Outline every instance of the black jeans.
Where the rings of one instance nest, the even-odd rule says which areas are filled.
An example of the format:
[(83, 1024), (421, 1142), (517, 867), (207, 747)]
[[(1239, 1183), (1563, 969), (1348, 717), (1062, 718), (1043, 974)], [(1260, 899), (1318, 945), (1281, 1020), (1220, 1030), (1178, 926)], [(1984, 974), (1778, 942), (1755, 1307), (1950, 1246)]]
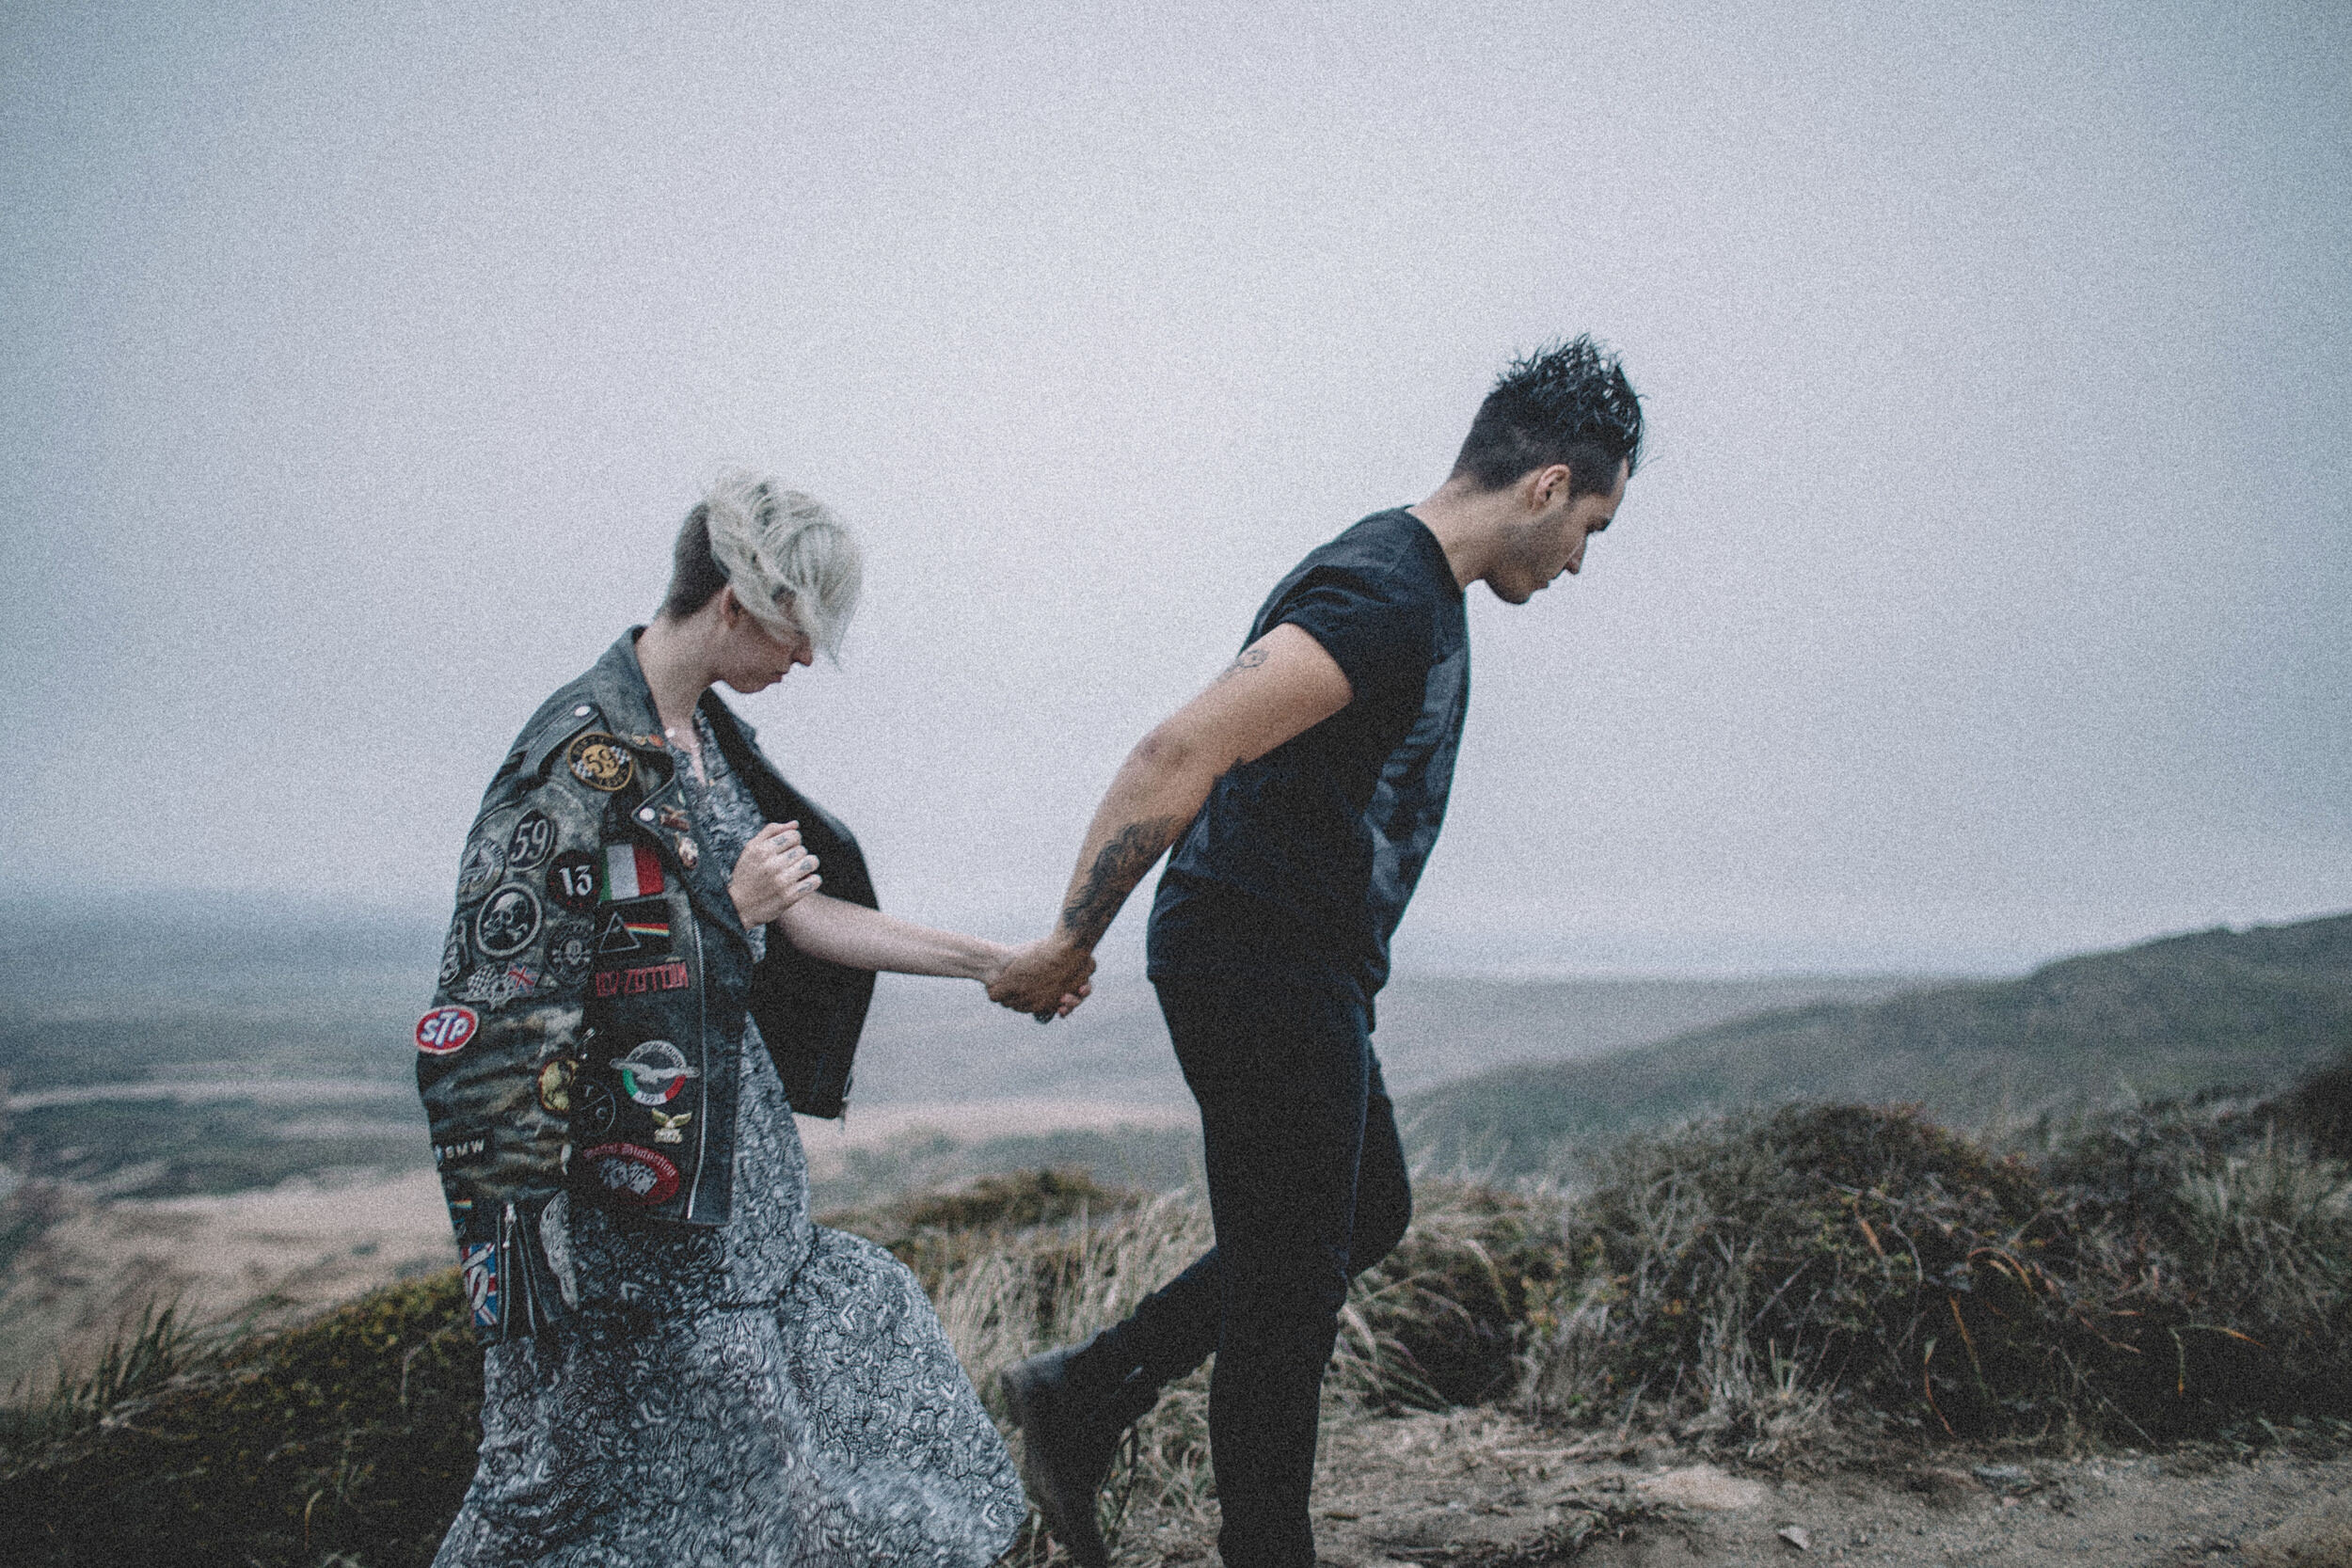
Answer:
[(1394, 1116), (1369, 1037), (1366, 1002), (1354, 981), (1326, 965), (1299, 964), (1253, 973), (1155, 982), (1182, 1069), (1200, 1108), (1216, 1245), (1088, 1350), (1087, 1359), (1113, 1376), (1136, 1370), (1154, 1387), (1185, 1373), (1215, 1351), (1210, 1416), (1212, 1454), (1222, 1517), (1219, 1549), (1227, 1568), (1311, 1568), (1315, 1556), (1309, 1513), (1321, 1385), (1350, 1277), (1382, 1259), (1401, 1239), (1410, 1217), (1410, 1190)]

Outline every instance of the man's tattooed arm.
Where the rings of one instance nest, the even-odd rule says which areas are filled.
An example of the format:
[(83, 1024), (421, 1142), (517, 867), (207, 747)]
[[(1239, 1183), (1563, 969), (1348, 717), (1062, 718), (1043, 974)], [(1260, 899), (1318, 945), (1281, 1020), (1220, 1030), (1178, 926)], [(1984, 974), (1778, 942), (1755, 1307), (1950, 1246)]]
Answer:
[(1257, 668), (1266, 663), (1270, 656), (1269, 651), (1262, 645), (1254, 645), (1246, 649), (1224, 670), (1216, 677), (1212, 684), (1219, 684), (1247, 670)]
[(1119, 830), (1100, 849), (1076, 891), (1061, 911), (1059, 925), (1080, 946), (1091, 949), (1107, 929), (1136, 883), (1172, 842), (1189, 818), (1168, 816), (1133, 821)]

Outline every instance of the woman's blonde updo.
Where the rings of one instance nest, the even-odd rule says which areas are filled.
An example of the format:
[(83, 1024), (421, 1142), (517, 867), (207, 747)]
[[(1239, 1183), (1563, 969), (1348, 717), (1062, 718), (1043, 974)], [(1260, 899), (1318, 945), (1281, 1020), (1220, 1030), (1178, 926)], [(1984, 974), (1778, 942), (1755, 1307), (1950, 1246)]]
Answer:
[(689, 516), (676, 540), (674, 575), (663, 605), (663, 614), (680, 618), (701, 609), (723, 586), (732, 585), (739, 603), (767, 627), (788, 639), (797, 628), (829, 657), (837, 657), (838, 643), (855, 609), (862, 578), (862, 554), (854, 537), (824, 503), (749, 470), (734, 469), (722, 473)]

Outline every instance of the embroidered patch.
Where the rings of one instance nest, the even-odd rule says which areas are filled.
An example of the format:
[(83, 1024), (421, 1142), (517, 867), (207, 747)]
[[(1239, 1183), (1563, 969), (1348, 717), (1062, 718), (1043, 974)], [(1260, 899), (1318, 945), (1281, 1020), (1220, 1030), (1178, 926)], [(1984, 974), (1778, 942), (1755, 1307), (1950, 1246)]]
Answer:
[(558, 836), (554, 825), (545, 814), (534, 810), (524, 816), (510, 833), (505, 849), (506, 863), (511, 869), (523, 870), (533, 868), (543, 862), (553, 849)]
[(614, 1143), (590, 1148), (585, 1156), (589, 1169), (603, 1191), (615, 1201), (637, 1206), (652, 1206), (665, 1201), (675, 1194), (679, 1181), (678, 1168), (666, 1157), (651, 1149), (634, 1145)]
[(473, 1323), (481, 1327), (496, 1327), (500, 1322), (501, 1306), (498, 1270), (498, 1248), (495, 1243), (469, 1243), (464, 1248), (461, 1272)]
[(687, 963), (675, 960), (662, 964), (596, 973), (592, 979), (593, 993), (598, 1000), (686, 989), (692, 983)]
[(658, 1039), (644, 1041), (613, 1064), (625, 1090), (637, 1104), (651, 1107), (669, 1104), (686, 1089), (689, 1081), (699, 1076), (698, 1069), (689, 1065), (683, 1053), (674, 1043)]
[(547, 955), (548, 974), (550, 984), (560, 986), (575, 985), (584, 979), (593, 966), (595, 956), (595, 943), (587, 935), (574, 934), (551, 940)]
[(649, 1113), (656, 1125), (654, 1142), (658, 1144), (683, 1144), (683, 1128), (691, 1121), (693, 1112), (683, 1112), (671, 1115), (657, 1110)]
[(475, 939), (477, 947), (488, 958), (502, 958), (521, 952), (538, 933), (542, 918), (540, 901), (529, 889), (514, 883), (500, 888), (482, 907), (476, 917)]
[(438, 985), (444, 989), (449, 988), (464, 971), (466, 952), (466, 920), (462, 915), (453, 919), (448, 933), (438, 973)]
[(671, 952), (671, 929), (667, 901), (658, 898), (634, 901), (611, 911), (596, 947), (599, 956), (628, 955), (657, 956)]
[(608, 902), (619, 902), (662, 894), (666, 882), (657, 850), (640, 842), (610, 845), (604, 850), (604, 881), (601, 897)]
[(453, 1163), (462, 1163), (486, 1154), (488, 1141), (485, 1134), (444, 1143), (437, 1143), (432, 1147), (437, 1166)]
[(574, 849), (558, 855), (547, 874), (546, 882), (548, 897), (562, 908), (584, 913), (596, 906), (598, 895), (596, 859), (586, 851)]
[(568, 1115), (572, 1107), (572, 1086), (578, 1073), (578, 1063), (569, 1058), (558, 1057), (545, 1064), (539, 1071), (536, 1085), (537, 1099), (542, 1108), (550, 1114), (560, 1116)]
[(476, 896), (496, 883), (505, 869), (505, 853), (492, 837), (485, 835), (472, 839), (462, 857), (458, 874), (457, 893), (461, 899)]
[(611, 1132), (616, 1121), (618, 1113), (618, 1098), (610, 1087), (595, 1077), (584, 1075), (575, 1080), (570, 1091), (572, 1102), (575, 1131), (599, 1136)]
[(612, 735), (590, 730), (575, 738), (567, 749), (566, 763), (576, 779), (603, 793), (614, 793), (628, 786), (633, 777), (633, 759)]
[(479, 1017), (471, 1008), (463, 1006), (443, 1006), (428, 1012), (420, 1019), (415, 1031), (416, 1043), (421, 1051), (433, 1054), (454, 1053), (471, 1040), (479, 1030)]
[(503, 969), (485, 966), (474, 972), (455, 993), (457, 1000), (494, 1009), (535, 990), (536, 975), (529, 967), (520, 965), (507, 965)]

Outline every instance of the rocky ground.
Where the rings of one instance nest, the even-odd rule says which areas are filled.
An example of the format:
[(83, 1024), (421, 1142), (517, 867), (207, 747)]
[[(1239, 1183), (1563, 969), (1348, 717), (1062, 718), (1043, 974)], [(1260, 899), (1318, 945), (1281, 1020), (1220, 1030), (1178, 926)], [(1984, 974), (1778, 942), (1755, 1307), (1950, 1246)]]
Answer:
[[(2056, 1459), (1962, 1454), (1849, 1457), (1837, 1465), (1737, 1472), (1661, 1445), (1627, 1449), (1539, 1429), (1492, 1409), (1355, 1422), (1328, 1438), (1315, 1490), (1320, 1554), (1328, 1564), (1365, 1568), (1408, 1564), (1525, 1568), (1573, 1561), (1590, 1568), (1718, 1568), (1811, 1561), (1922, 1568), (1958, 1563), (2019, 1565), (2090, 1563), (2123, 1568), (2214, 1561), (2276, 1568), (2352, 1568), (2352, 1458), (2217, 1458), (2210, 1449)], [(1118, 1560), (1125, 1564), (1215, 1562), (1211, 1520), (1206, 1513), (1139, 1513), (1122, 1529)]]

